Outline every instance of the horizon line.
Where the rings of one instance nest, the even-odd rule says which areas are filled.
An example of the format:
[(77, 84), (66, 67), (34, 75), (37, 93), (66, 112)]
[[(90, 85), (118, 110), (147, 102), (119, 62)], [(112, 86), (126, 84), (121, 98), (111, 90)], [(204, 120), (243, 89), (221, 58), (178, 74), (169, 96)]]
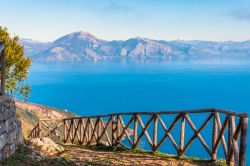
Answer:
[[(181, 39), (181, 38), (169, 40), (167, 39), (157, 39), (145, 37), (139, 36), (129, 37), (125, 39), (115, 39), (109, 40), (100, 38), (95, 35), (92, 35), (94, 34), (87, 31), (76, 31), (62, 35), (51, 41), (44, 41), (37, 39), (35, 39), (31, 37), (22, 37), (18, 35), (19, 39), (33, 40), (34, 41), (44, 43), (52, 43), (57, 40), (63, 37), (70, 35), (70, 34), (79, 33), (81, 32), (84, 33), (91, 35), (97, 39), (99, 40), (108, 41), (106, 42), (115, 41), (126, 41), (132, 39), (136, 39), (136, 38), (148, 40), (159, 41), (165, 41), (169, 42), (176, 41), (198, 41), (213, 42), (217, 42), (221, 43), (226, 42), (246, 42), (250, 41), (250, 39), (244, 40), (232, 40), (234, 39), (226, 40), (215, 40), (197, 39)], [(14, 35), (16, 35), (15, 32)]]

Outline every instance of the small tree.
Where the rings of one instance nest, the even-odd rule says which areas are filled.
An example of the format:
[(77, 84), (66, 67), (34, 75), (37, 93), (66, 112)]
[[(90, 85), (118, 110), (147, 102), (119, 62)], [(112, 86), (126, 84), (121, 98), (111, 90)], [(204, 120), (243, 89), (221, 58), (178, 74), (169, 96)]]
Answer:
[(25, 101), (25, 103), (30, 96), (31, 92), (31, 86), (27, 85), (25, 86), (21, 85), (20, 88), (20, 94), (24, 99)]
[(17, 89), (17, 84), (25, 80), (28, 74), (28, 70), (31, 64), (31, 59), (25, 56), (24, 54), (24, 50), (23, 46), (19, 43), (19, 38), (15, 34), (12, 38), (6, 29), (8, 28), (0, 26), (0, 41), (4, 41), (5, 42), (5, 46), (6, 64), (5, 62), (6, 70), (6, 83), (5, 85), (6, 91), (13, 94)]

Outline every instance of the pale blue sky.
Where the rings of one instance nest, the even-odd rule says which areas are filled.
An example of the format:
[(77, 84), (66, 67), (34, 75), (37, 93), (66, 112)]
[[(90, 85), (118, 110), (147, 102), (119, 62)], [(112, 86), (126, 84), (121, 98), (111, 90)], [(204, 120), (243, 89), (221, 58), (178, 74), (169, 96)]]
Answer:
[(0, 17), (0, 26), (7, 26), (12, 34), (16, 34), (22, 37), (30, 38), (42, 41), (52, 41), (61, 36), (76, 31), (86, 31), (98, 37), (106, 40), (121, 39), (126, 39), (138, 36), (157, 39), (171, 40), (180, 39), (188, 39), (215, 40), (219, 41), (228, 40), (250, 40), (250, 0), (1, 0)]

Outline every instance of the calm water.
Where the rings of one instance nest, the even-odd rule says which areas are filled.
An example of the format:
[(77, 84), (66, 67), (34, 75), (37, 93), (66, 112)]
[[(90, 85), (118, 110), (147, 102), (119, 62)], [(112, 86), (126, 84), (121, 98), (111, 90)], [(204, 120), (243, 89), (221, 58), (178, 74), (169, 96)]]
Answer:
[[(99, 63), (33, 63), (28, 81), (32, 88), (32, 92), (30, 101), (69, 110), (81, 115), (93, 115), (116, 112), (149, 111), (177, 110), (182, 109), (211, 108), (222, 108), (232, 110), (239, 112), (248, 112), (250, 109), (250, 65), (184, 65), (156, 64), (121, 64)], [(201, 157), (208, 157), (202, 150)], [(194, 146), (201, 146), (198, 141)], [(187, 155), (195, 155), (191, 151)], [(250, 157), (248, 152), (248, 158)]]

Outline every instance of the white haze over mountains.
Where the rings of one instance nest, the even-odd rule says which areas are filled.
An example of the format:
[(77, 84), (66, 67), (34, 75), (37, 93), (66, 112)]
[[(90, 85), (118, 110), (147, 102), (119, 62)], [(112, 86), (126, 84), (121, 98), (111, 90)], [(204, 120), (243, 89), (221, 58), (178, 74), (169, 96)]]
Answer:
[(183, 61), (199, 61), (218, 60), (223, 61), (229, 60), (250, 61), (250, 41), (238, 42), (228, 41), (224, 42), (202, 41), (197, 40), (191, 41), (178, 40), (172, 41), (155, 40), (143, 38), (133, 38), (123, 41), (121, 40), (107, 41), (99, 39), (89, 33), (79, 31), (81, 32), (75, 32), (64, 36), (50, 43), (44, 43), (28, 39), (21, 39), (21, 42), (24, 46), (26, 55), (27, 55), (36, 61), (128, 61), (138, 61), (142, 62), (147, 61), (164, 61), (168, 62)]

